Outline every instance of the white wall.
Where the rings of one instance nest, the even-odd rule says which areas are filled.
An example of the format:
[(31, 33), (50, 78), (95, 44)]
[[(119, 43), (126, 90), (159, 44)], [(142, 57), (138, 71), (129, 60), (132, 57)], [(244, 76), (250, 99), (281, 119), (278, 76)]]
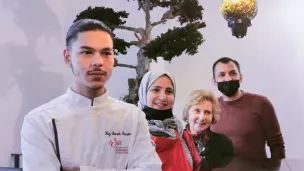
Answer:
[(231, 57), (239, 61), (244, 78), (241, 88), (246, 91), (261, 94), (267, 96), (271, 101), (275, 107), (286, 144), (286, 153), (288, 158), (304, 158), (304, 148), (302, 144), (304, 140), (303, 132), (304, 130), (304, 103), (303, 99), (304, 95), (304, 79), (303, 81), (304, 65), (303, 49), (304, 45), (304, 28), (302, 7), (304, 6), (304, 1), (298, 0), (262, 0), (258, 1), (259, 9), (258, 14), (252, 22), (252, 26), (248, 30), (247, 36), (242, 39), (232, 37), (230, 28), (228, 27), (219, 10), (222, 0), (201, 1), (205, 9), (204, 16), (207, 26), (202, 32), (206, 41), (199, 49), (199, 53), (195, 56), (184, 58), (183, 57), (174, 59), (171, 64), (165, 64), (165, 68), (169, 71), (176, 77), (177, 85), (177, 95), (175, 111), (178, 116), (181, 116), (182, 107), (185, 99), (193, 89), (210, 89), (220, 95), (216, 88), (211, 82), (212, 76), (212, 64), (219, 58), (225, 56)]

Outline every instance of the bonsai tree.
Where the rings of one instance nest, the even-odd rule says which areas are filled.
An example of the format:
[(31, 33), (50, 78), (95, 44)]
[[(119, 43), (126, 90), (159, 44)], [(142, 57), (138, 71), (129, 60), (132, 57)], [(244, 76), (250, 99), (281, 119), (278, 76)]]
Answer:
[[(199, 4), (198, 0), (137, 0), (138, 4), (138, 10), (142, 10), (144, 12), (145, 20), (145, 26), (136, 28), (128, 26), (127, 27), (125, 19), (128, 18), (129, 13), (125, 11), (115, 11), (111, 8), (103, 7), (101, 6), (92, 8), (91, 6), (77, 15), (75, 21), (88, 18), (91, 19), (96, 19), (108, 25), (113, 31), (116, 29), (120, 29), (134, 32), (135, 41), (127, 42), (114, 34), (114, 51), (116, 55), (122, 54), (123, 55), (127, 54), (128, 49), (131, 46), (137, 46), (139, 50), (137, 54), (137, 66), (132, 65), (119, 63), (119, 61), (115, 58), (115, 67), (125, 67), (136, 70), (136, 78), (132, 78), (128, 79), (129, 93), (121, 98), (125, 101), (136, 105), (138, 100), (138, 90), (140, 81), (144, 74), (150, 70), (150, 64), (153, 60), (157, 63), (157, 57), (161, 57), (166, 61), (171, 61), (174, 57), (178, 57), (182, 54), (193, 55), (198, 52), (198, 48), (204, 41), (203, 36), (198, 30), (206, 26), (202, 19), (202, 15), (203, 7)], [(180, 24), (180, 27), (174, 27), (173, 29), (169, 29), (164, 33), (154, 38), (151, 35), (152, 29), (159, 25), (163, 24), (172, 19), (177, 19)], [(150, 12), (156, 7), (160, 7), (168, 9), (158, 21), (151, 21)]]

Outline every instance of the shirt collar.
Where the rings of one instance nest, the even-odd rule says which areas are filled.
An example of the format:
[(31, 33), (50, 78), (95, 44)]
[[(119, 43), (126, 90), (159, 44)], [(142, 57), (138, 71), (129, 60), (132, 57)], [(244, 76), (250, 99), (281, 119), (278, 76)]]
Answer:
[(72, 105), (79, 106), (95, 106), (103, 103), (107, 101), (108, 99), (108, 92), (106, 89), (105, 93), (100, 96), (93, 99), (88, 98), (77, 93), (70, 88), (72, 87), (68, 87), (67, 92), (66, 90), (66, 95), (69, 101)]

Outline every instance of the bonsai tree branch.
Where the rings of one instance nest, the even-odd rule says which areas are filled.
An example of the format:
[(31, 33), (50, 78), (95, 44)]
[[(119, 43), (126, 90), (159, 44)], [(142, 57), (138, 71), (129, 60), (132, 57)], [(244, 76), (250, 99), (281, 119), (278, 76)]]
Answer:
[(160, 24), (165, 24), (168, 19), (173, 19), (177, 17), (179, 14), (180, 16), (181, 11), (181, 7), (184, 1), (185, 0), (181, 0), (178, 5), (176, 5), (170, 6), (170, 9), (164, 13), (162, 17), (159, 21), (155, 22), (154, 22), (151, 24), (152, 26), (153, 27)]
[(172, 19), (176, 17), (178, 15), (173, 15), (174, 8), (171, 7), (170, 10), (169, 10), (165, 12), (160, 20), (156, 22), (154, 22), (150, 25), (153, 27), (160, 24), (165, 24), (168, 19)]
[(135, 37), (139, 40), (141, 40), (137, 33), (134, 33)]
[(140, 46), (140, 41), (132, 41), (131, 40), (130, 45), (134, 45), (135, 46), (140, 47), (139, 44)]
[[(133, 31), (137, 39), (140, 40), (144, 37), (144, 29), (142, 28), (137, 28), (126, 26), (112, 26), (112, 28), (124, 30)], [(138, 35), (138, 33), (141, 37), (140, 39)]]
[(150, 10), (150, 0), (145, 0), (144, 2), (143, 9), (145, 13), (146, 26), (146, 30), (151, 26), (151, 22), (150, 17), (151, 19)]
[(123, 67), (137, 69), (137, 67), (132, 65), (124, 64), (118, 62), (117, 58), (114, 58), (114, 67)]
[(123, 67), (135, 69), (138, 67), (135, 66), (126, 64), (118, 63), (114, 66), (117, 67)]
[(151, 23), (151, 16), (150, 12), (151, 8), (150, 4), (151, 4), (150, 0), (145, 0), (143, 5), (143, 9), (145, 13), (145, 17), (146, 25), (144, 32), (144, 35), (142, 35), (142, 40), (144, 44), (149, 42), (149, 41), (151, 38), (151, 32), (152, 28)]
[(138, 30), (140, 29), (132, 27), (126, 26), (112, 26), (113, 28), (118, 29), (131, 31), (136, 32), (140, 32)]

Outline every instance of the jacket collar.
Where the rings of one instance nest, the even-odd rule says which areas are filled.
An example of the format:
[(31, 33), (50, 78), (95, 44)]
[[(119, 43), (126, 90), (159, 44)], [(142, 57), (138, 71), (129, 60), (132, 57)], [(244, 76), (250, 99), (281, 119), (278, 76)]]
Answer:
[(95, 106), (103, 103), (107, 101), (108, 99), (108, 93), (107, 89), (106, 92), (102, 95), (93, 99), (88, 98), (77, 93), (71, 89), (71, 86), (69, 86), (66, 92), (66, 97), (67, 95), (68, 101), (72, 104), (70, 105), (82, 107), (89, 106)]

